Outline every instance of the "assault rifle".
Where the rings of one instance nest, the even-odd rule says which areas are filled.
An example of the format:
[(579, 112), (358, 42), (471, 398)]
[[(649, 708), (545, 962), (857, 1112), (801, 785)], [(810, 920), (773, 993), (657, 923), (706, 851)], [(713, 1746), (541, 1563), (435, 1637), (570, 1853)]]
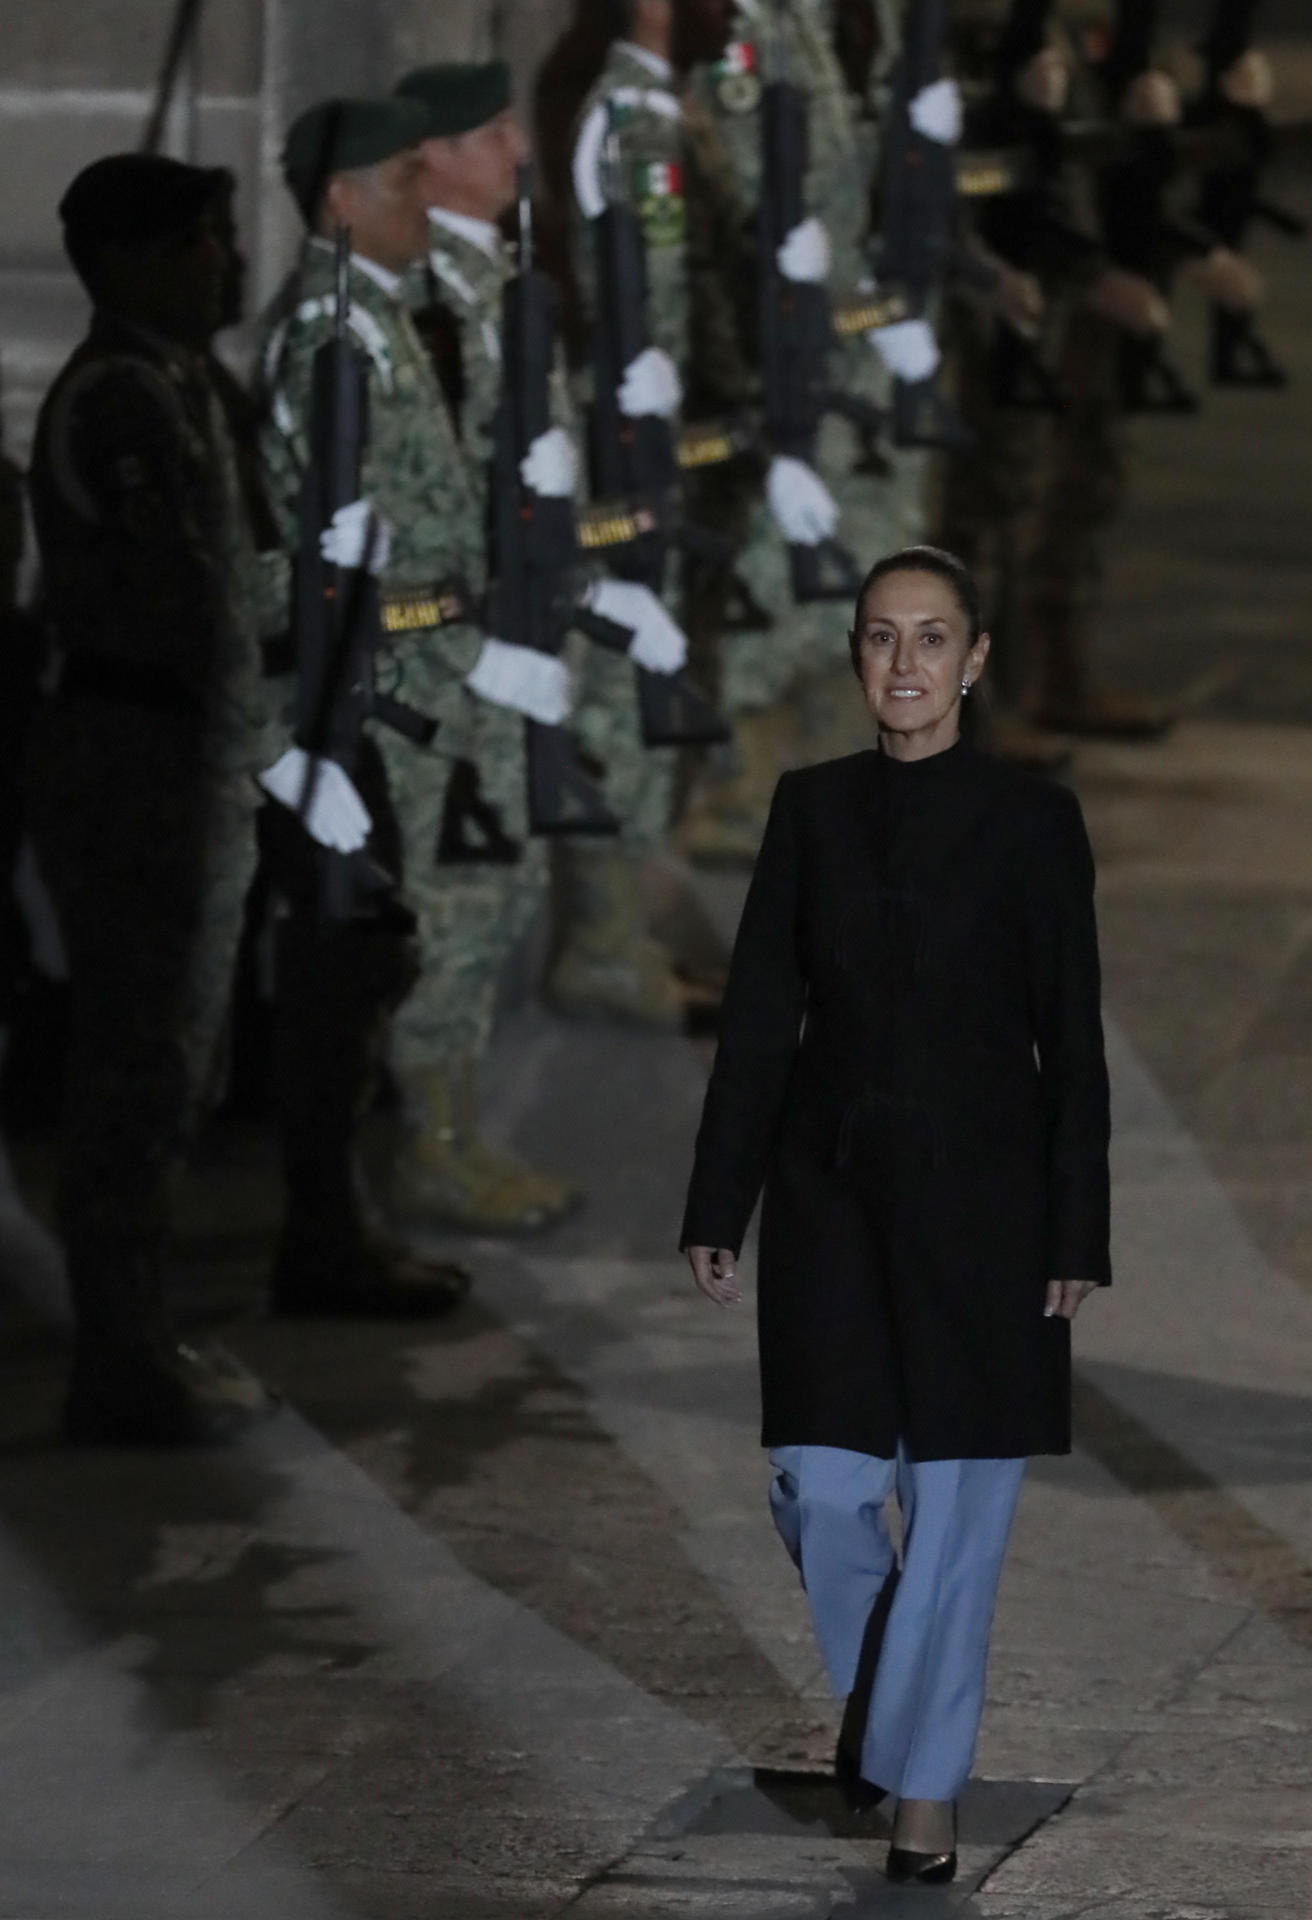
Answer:
[[(418, 744), (428, 744), (437, 732), (436, 722), (404, 703), (378, 691), (374, 684), (374, 656), (384, 641), (379, 592), (366, 551), (362, 566), (347, 570), (323, 560), (319, 541), (339, 508), (360, 498), (363, 460), (368, 434), (368, 361), (348, 335), (350, 232), (339, 226), (335, 236), (336, 285), (333, 335), (314, 354), (309, 425), (309, 458), (302, 484), (293, 599), (293, 655), (296, 666), (294, 729), (296, 742), (310, 754), (308, 777), (297, 809), (303, 821), (309, 811), (320, 758), (333, 759), (351, 776), (355, 775), (365, 721), (376, 718)], [(371, 859), (366, 848), (350, 855), (315, 847), (322, 872), (322, 908), (329, 919), (349, 919), (395, 884), (395, 878)], [(378, 538), (376, 526), (370, 529), (367, 546)]]
[[(778, 267), (778, 249), (790, 232), (806, 218), (805, 184), (808, 161), (808, 102), (802, 89), (788, 77), (785, 4), (775, 0), (770, 73), (761, 101), (762, 175), (757, 219), (758, 335), (766, 434), (771, 452), (814, 465), (817, 437), (826, 412), (845, 416), (861, 431), (877, 434), (885, 424), (883, 414), (871, 403), (834, 389), (829, 382), (830, 355), (836, 343), (828, 292), (823, 284), (791, 282)], [(815, 544), (789, 543), (792, 595), (798, 603), (852, 599), (860, 585), (861, 568), (842, 542), (831, 536)]]
[[(882, 290), (902, 294), (908, 316), (927, 317), (934, 290), (955, 263), (956, 155), (951, 147), (921, 135), (911, 123), (910, 104), (921, 91), (938, 80), (949, 15), (948, 0), (911, 0), (906, 13), (904, 46), (896, 69), (881, 192), (880, 242), (877, 275)], [(899, 446), (937, 447), (949, 451), (968, 451), (974, 439), (939, 392), (934, 377), (915, 382), (894, 382), (894, 441)]]
[[(1227, 247), (1242, 249), (1252, 226), (1261, 221), (1290, 238), (1301, 239), (1308, 235), (1308, 223), (1302, 217), (1262, 196), (1262, 176), (1273, 147), (1273, 130), (1263, 107), (1237, 105), (1225, 98), (1221, 83), (1224, 75), (1252, 46), (1258, 0), (1218, 0), (1210, 31), (1202, 46), (1207, 75), (1202, 112), (1228, 130), (1235, 144), (1234, 157), (1203, 175), (1197, 215)], [(1209, 374), (1215, 385), (1284, 388), (1289, 378), (1259, 333), (1252, 315), (1212, 306)]]
[[(595, 250), (597, 311), (593, 332), (593, 397), (590, 424), (590, 452), (594, 493), (607, 505), (592, 524), (611, 519), (624, 537), (612, 543), (588, 542), (616, 574), (662, 594), (671, 546), (677, 545), (690, 555), (723, 565), (733, 551), (719, 538), (687, 524), (682, 515), (679, 447), (669, 421), (657, 415), (625, 416), (617, 394), (625, 369), (650, 344), (646, 320), (647, 279), (645, 243), (641, 223), (622, 190), (614, 128), (606, 140), (602, 172), (605, 206), (591, 222)], [(731, 732), (709, 701), (683, 674), (657, 675), (640, 667), (636, 669), (644, 744), (648, 746), (718, 744), (729, 739)], [(586, 615), (576, 623), (589, 632)]]
[[(487, 608), (489, 630), (508, 642), (558, 657), (574, 619), (573, 590), (577, 551), (572, 500), (540, 496), (524, 485), (519, 467), (533, 441), (550, 428), (550, 385), (555, 334), (554, 294), (550, 281), (533, 266), (532, 219), (527, 168), (519, 177), (519, 271), (504, 285), (502, 309), (503, 383), (495, 422), (491, 505), (493, 582)], [(619, 829), (570, 730), (527, 719), (529, 826), (534, 834), (615, 834)], [(622, 651), (629, 642), (628, 630), (599, 620), (593, 634)]]

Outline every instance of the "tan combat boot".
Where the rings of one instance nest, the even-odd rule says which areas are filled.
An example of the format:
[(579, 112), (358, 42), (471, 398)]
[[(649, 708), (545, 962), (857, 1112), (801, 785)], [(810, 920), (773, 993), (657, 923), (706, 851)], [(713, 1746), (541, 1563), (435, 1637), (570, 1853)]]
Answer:
[(689, 859), (710, 864), (751, 865), (756, 858), (777, 779), (785, 767), (795, 762), (795, 722), (790, 708), (781, 700), (767, 707), (734, 716), (733, 756), (736, 763), (733, 772), (705, 777), (695, 790), (676, 835), (679, 850)]
[(396, 1169), (393, 1198), (398, 1211), (421, 1217), (429, 1224), (476, 1234), (494, 1235), (536, 1232), (555, 1223), (580, 1206), (583, 1195), (567, 1181), (529, 1167), (485, 1142), (477, 1132), (475, 1063), (463, 1060), (448, 1067), (431, 1066), (405, 1079), (406, 1102), (414, 1107), (419, 1124), (403, 1149)]
[(684, 1002), (667, 953), (646, 930), (640, 856), (623, 847), (612, 844), (600, 846), (565, 845), (561, 850), (563, 885), (563, 941), (544, 988), (544, 999), (555, 1009), (570, 1016), (610, 1019), (664, 1032), (679, 1031), (683, 1022)]

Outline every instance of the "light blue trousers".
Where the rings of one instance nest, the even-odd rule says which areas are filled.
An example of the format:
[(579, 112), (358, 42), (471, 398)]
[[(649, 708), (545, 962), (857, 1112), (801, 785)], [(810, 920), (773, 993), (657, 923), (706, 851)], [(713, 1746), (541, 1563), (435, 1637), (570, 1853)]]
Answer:
[(911, 1461), (900, 1452), (895, 1461), (825, 1446), (788, 1446), (772, 1450), (771, 1508), (777, 1529), (802, 1578), (822, 1656), (837, 1696), (846, 1697), (854, 1687), (867, 1626), (897, 1559), (883, 1509), (894, 1488), (902, 1518), (902, 1566), (883, 1629), (861, 1750), (861, 1777), (901, 1798), (954, 1800), (968, 1779), (984, 1703), (988, 1646), (1000, 1574), (1026, 1462), (1023, 1458)]

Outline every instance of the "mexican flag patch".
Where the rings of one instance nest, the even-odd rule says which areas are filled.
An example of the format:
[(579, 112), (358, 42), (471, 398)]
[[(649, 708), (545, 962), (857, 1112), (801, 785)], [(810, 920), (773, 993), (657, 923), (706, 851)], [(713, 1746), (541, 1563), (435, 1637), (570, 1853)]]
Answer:
[(712, 72), (717, 99), (727, 112), (746, 113), (755, 109), (761, 97), (758, 55), (755, 43), (748, 41), (736, 41), (729, 44), (722, 58), (713, 65)]
[(637, 164), (634, 169), (634, 200), (642, 222), (647, 245), (654, 247), (666, 247), (682, 244), (685, 234), (685, 212), (683, 170), (679, 163), (654, 161)]

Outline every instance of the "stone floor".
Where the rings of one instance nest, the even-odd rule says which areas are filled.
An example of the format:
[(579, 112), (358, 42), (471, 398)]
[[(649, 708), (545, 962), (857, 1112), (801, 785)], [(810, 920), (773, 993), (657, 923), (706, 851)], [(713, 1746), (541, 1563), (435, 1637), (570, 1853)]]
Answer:
[[(1307, 443), (1312, 416), (1312, 260), (1278, 261), (1272, 329), (1303, 369), (1302, 385), (1259, 417), (1225, 403), (1190, 428), (1189, 459), (1152, 424), (1112, 579), (1103, 654), (1109, 671), (1163, 687), (1198, 675), (1189, 718), (1158, 748), (1082, 748), (1074, 773), (1099, 852), (1109, 1040), (1115, 1092), (1116, 1286), (1078, 1324), (1077, 1451), (1031, 1469), (1003, 1588), (977, 1776), (963, 1805), (963, 1877), (950, 1892), (893, 1891), (880, 1878), (882, 1824), (843, 1817), (820, 1773), (835, 1726), (802, 1602), (764, 1514), (751, 1318), (704, 1307), (671, 1252), (708, 1045), (561, 1026), (528, 1006), (506, 1021), (486, 1088), (491, 1128), (588, 1183), (590, 1208), (543, 1242), (466, 1248), (478, 1282), (472, 1304), (436, 1329), (278, 1325), (259, 1313), (260, 1274), (278, 1203), (260, 1130), (218, 1133), (184, 1193), (178, 1303), (284, 1390), (287, 1406), (255, 1440), (231, 1453), (186, 1458), (67, 1452), (55, 1440), (63, 1351), (59, 1262), (40, 1220), (49, 1173), (41, 1153), (16, 1154), (28, 1204), (0, 1188), (0, 1264), (10, 1281), (0, 1362), (0, 1920), (648, 1920), (692, 1914), (751, 1920), (963, 1913), (989, 1920), (1312, 1920), (1312, 667), (1302, 633), (1309, 576)], [(706, 912), (731, 924), (739, 889), (703, 880)]]

